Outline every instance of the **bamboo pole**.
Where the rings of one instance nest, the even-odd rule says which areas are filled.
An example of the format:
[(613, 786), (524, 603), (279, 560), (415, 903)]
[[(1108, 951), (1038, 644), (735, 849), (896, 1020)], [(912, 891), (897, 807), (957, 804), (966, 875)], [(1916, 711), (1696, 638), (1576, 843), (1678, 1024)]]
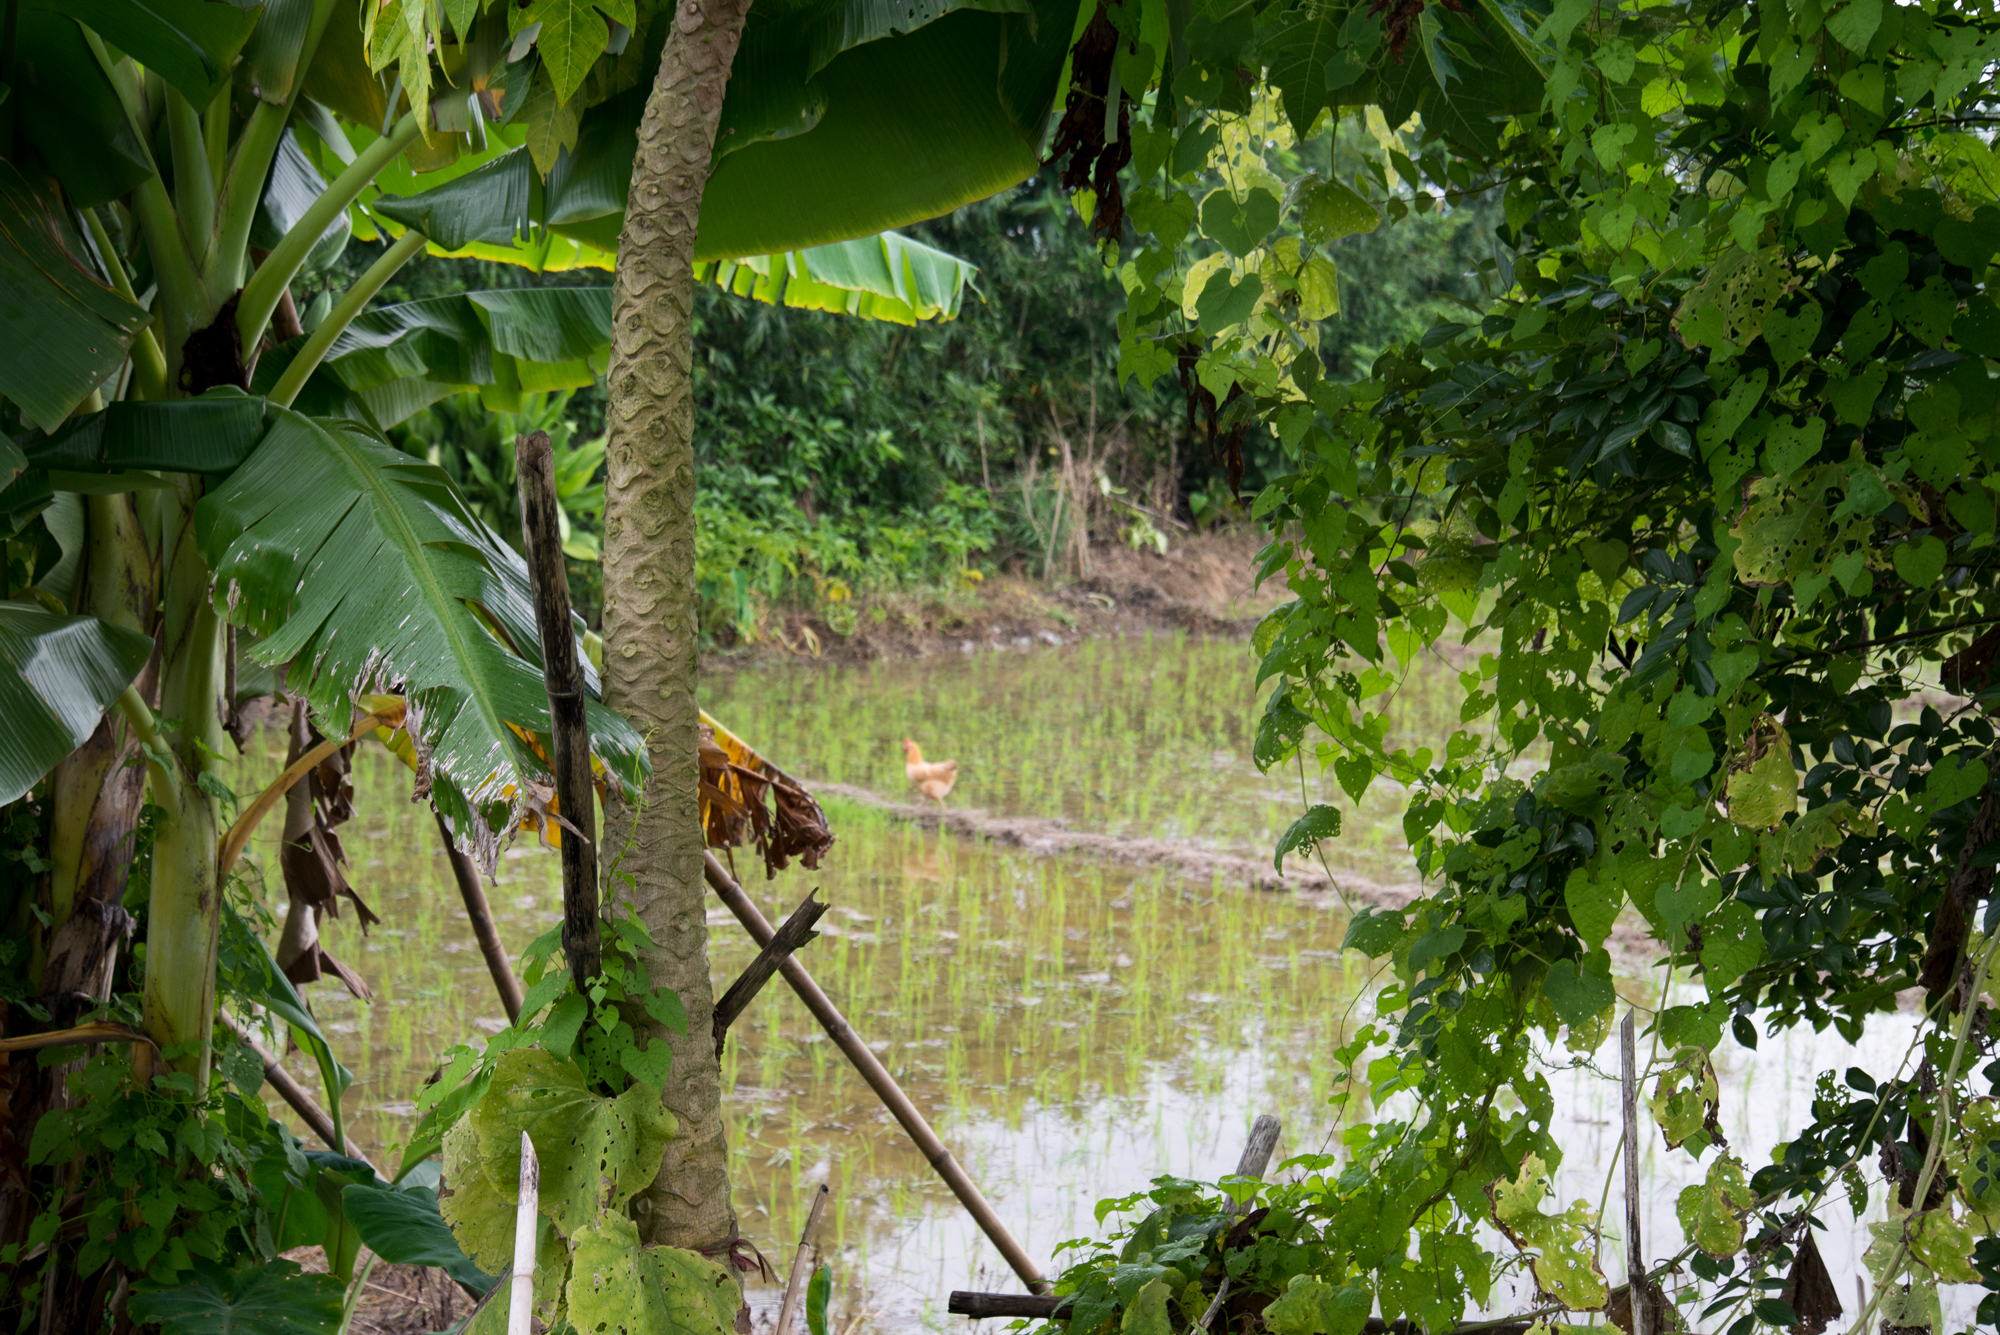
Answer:
[(510, 1280), (510, 1306), (508, 1316), (508, 1335), (531, 1335), (534, 1275), (536, 1255), (539, 1166), (535, 1151), (527, 1132), (522, 1131), (521, 1140), (514, 1259)]
[(589, 731), (585, 711), (585, 676), (578, 654), (560, 535), (551, 446), (547, 433), (538, 431), (517, 438), (516, 455), (524, 538), (542, 650), (553, 737), (552, 766), (563, 834), (560, 840), (564, 911), (562, 943), (578, 993), (589, 996), (590, 981), (602, 972), (596, 856), (596, 831)]
[(818, 1231), (831, 1190), (823, 1182), (816, 1191), (795, 1254), (782, 1301), (775, 1335), (788, 1335), (792, 1328), (800, 1295), (814, 1267), (812, 1263), (818, 1251)]
[(337, 1131), (331, 1118), (282, 1066), (278, 1057), (261, 1046), (247, 1031), (225, 1012), (218, 1011), (218, 1020), (222, 1026), (253, 1050), (263, 1064), (266, 1081), (321, 1140), (336, 1152), (374, 1166), (361, 1151)]
[[(974, 1319), (1015, 1318), (1067, 1320), (1076, 1295), (1011, 1294), (953, 1291), (948, 1302), (948, 1313)], [(1501, 1319), (1465, 1323), (1450, 1329), (1447, 1335), (1523, 1335), (1543, 1318), (1509, 1317)], [(1425, 1335), (1423, 1328), (1405, 1318), (1386, 1321), (1378, 1316), (1371, 1316), (1363, 1323), (1361, 1335)]]
[[(1022, 1281), (1038, 1294), (1050, 1285), (924, 1117), (795, 956), (786, 958), (778, 966), (786, 981), (891, 1112)], [(775, 930), (711, 851), (704, 850), (705, 873), (709, 884), (761, 948), (773, 939)]]
[(1640, 1185), (1638, 1159), (1639, 1147), (1637, 1116), (1637, 1077), (1635, 1051), (1635, 1015), (1629, 1008), (1620, 1027), (1622, 1104), (1627, 1257), (1631, 1335), (1649, 1335), (1648, 1287), (1646, 1281), (1640, 1226)]
[(510, 1023), (518, 1023), (523, 1001), (523, 992), (500, 937), (475, 864), (456, 844), (443, 817), (434, 810), (434, 816), (453, 875), (484, 959)]

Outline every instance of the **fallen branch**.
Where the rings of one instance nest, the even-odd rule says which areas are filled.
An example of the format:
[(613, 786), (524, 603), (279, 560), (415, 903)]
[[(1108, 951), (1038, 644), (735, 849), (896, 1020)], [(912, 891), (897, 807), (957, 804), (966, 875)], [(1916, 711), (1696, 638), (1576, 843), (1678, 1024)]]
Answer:
[(717, 1002), (713, 1014), (713, 1033), (717, 1056), (721, 1057), (728, 1027), (735, 1021), (791, 954), (819, 935), (812, 927), (830, 906), (816, 898), (817, 887), (779, 927), (771, 939)]

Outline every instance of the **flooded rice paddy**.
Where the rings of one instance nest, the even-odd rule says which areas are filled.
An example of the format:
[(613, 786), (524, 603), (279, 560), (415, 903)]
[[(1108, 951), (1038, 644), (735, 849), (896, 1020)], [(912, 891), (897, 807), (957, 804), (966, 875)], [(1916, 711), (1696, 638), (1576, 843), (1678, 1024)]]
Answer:
[[(1285, 1120), (1280, 1156), (1319, 1150), (1333, 1139), (1331, 1051), (1368, 1015), (1374, 964), (1340, 950), (1346, 915), (1330, 903), (1077, 858), (1038, 856), (899, 822), (866, 805), (826, 801), (838, 841), (819, 873), (794, 868), (770, 882), (742, 856), (748, 890), (775, 921), (817, 884), (833, 907), (800, 957), (924, 1112), (1030, 1253), (1047, 1265), (1058, 1242), (1095, 1232), (1092, 1205), (1165, 1173), (1212, 1178), (1232, 1169), (1252, 1118), (1269, 1111)], [(903, 796), (901, 737), (962, 764), (952, 804), (1061, 820), (1078, 829), (1262, 854), (1307, 801), (1337, 800), (1313, 773), (1262, 776), (1248, 759), (1259, 707), (1247, 645), (1159, 638), (845, 668), (811, 665), (740, 672), (705, 683), (704, 707), (794, 775)], [(736, 1207), (745, 1233), (783, 1269), (814, 1186), (832, 1184), (835, 1331), (943, 1329), (949, 1289), (1019, 1290), (1004, 1264), (795, 997), (774, 983), (732, 1030), (722, 1069)], [(374, 987), (366, 1006), (324, 981), (310, 999), (357, 1081), (344, 1106), (356, 1141), (388, 1156), (413, 1126), (415, 1095), (443, 1047), (505, 1026), (426, 810), (410, 802), (407, 770), (372, 743), (356, 751), (357, 818), (343, 830), (356, 888), (385, 921), (363, 938), (351, 916), (324, 925), (326, 944)], [(1908, 1040), (1882, 1025), (1858, 1055), (1832, 1035), (1795, 1034), (1750, 1054), (1726, 1040), (1717, 1055), (1729, 1141), (1753, 1168), (1767, 1160), (1780, 1128), (1803, 1120), (1818, 1073), (1857, 1061), (1885, 1075)], [(1601, 1199), (1619, 1132), (1613, 1046), (1556, 1077), (1570, 1154), (1556, 1182), (1562, 1201)], [(504, 855), (488, 893), (508, 946), (517, 952), (561, 915), (557, 859), (525, 841)], [(1386, 884), (1410, 882), (1397, 791), (1379, 785), (1349, 818), (1329, 870)], [(1646, 1137), (1646, 1251), (1664, 1256), (1680, 1244), (1673, 1200), (1703, 1170)], [(1443, 738), (1458, 716), (1455, 668), (1415, 671), (1396, 700), (1396, 728), (1421, 744)], [(715, 987), (723, 988), (756, 952), (719, 904), (709, 914)], [(240, 792), (282, 768), (282, 735), (272, 728), (255, 739), (241, 766)], [(1829, 1201), (1832, 1272), (1856, 1272), (1865, 1236)], [(1622, 1278), (1614, 1196), (1604, 1251), (1607, 1272)], [(1622, 989), (1643, 1008), (1657, 1003), (1658, 978), (1632, 979)], [(276, 823), (268, 824), (252, 854), (274, 869)], [(1492, 1305), (1503, 1312), (1526, 1296), (1500, 1291)]]

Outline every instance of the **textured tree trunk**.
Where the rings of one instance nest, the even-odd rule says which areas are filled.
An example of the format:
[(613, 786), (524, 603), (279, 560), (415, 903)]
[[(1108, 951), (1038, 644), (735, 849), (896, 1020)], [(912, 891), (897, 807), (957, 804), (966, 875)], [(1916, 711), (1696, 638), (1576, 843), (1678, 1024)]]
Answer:
[[(693, 259), (700, 209), (721, 106), (749, 0), (680, 0), (642, 121), (616, 275), (610, 394), (605, 560), (605, 699), (649, 737), (654, 778), (642, 804), (612, 804), (604, 843), (606, 903), (630, 897), (657, 945), (645, 961), (653, 982), (678, 991), (690, 1022), (687, 1036), (653, 1033), (671, 1044), (674, 1062), (663, 1100), (681, 1123), (658, 1180), (635, 1204), (645, 1240), (710, 1251), (734, 1239), (720, 1105), (719, 1068), (711, 1034), (713, 1001), (707, 956), (701, 832), (698, 824), (692, 347)], [(635, 883), (612, 879), (608, 871), (629, 839), (632, 846), (620, 867)]]

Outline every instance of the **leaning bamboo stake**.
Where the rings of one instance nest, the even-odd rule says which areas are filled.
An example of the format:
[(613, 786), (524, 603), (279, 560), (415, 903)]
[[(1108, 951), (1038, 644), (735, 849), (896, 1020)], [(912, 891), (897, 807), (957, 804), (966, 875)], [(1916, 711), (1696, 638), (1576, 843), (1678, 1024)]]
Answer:
[(1631, 1335), (1648, 1335), (1648, 1296), (1640, 1228), (1639, 1142), (1637, 1124), (1637, 1084), (1634, 1013), (1629, 1008), (1621, 1026), (1621, 1081), (1626, 1219), (1626, 1241)]
[(525, 1130), (521, 1135), (521, 1146), (514, 1257), (510, 1281), (510, 1307), (508, 1317), (508, 1335), (531, 1335), (533, 1284), (536, 1254), (539, 1166), (532, 1142)]
[(830, 1196), (830, 1188), (823, 1182), (815, 1193), (790, 1271), (776, 1328), (776, 1335), (787, 1335), (792, 1330), (799, 1299), (812, 1272), (818, 1251), (818, 1233), (826, 1204)]
[(525, 545), (544, 664), (544, 678), (551, 716), (553, 774), (563, 833), (560, 842), (564, 912), (561, 941), (578, 993), (588, 998), (591, 980), (602, 972), (598, 900), (596, 832), (589, 731), (585, 711), (586, 678), (578, 654), (562, 548), (550, 440), (545, 431), (517, 437), (516, 458)]
[(267, 1050), (227, 1013), (218, 1011), (218, 1022), (239, 1040), (249, 1046), (263, 1064), (266, 1080), (309, 1127), (334, 1151), (373, 1166), (359, 1148), (338, 1133), (331, 1118), (282, 1066), (278, 1057)]
[(449, 863), (477, 941), (510, 1023), (518, 1023), (523, 1002), (523, 992), (500, 937), (475, 864), (457, 845), (443, 816), (433, 812)]
[[(1022, 1281), (1037, 1294), (1050, 1285), (924, 1117), (795, 956), (787, 956), (780, 965), (780, 972), (809, 1010), (891, 1112)], [(760, 947), (770, 943), (776, 931), (712, 852), (704, 851), (706, 880)]]

